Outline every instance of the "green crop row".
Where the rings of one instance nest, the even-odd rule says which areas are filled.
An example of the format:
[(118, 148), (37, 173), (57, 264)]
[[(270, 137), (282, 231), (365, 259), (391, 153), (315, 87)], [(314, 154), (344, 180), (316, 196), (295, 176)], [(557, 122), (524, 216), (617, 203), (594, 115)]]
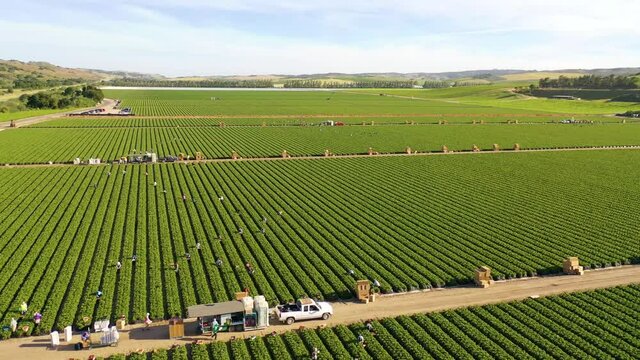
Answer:
[[(382, 319), (372, 323), (374, 332), (370, 333), (362, 323), (325, 328), (290, 331), (284, 334), (194, 345), (176, 347), (169, 351), (172, 359), (191, 359), (195, 360), (240, 359), (310, 359), (315, 348), (319, 350), (318, 359), (516, 359), (637, 359), (640, 355), (639, 331), (637, 326), (639, 305), (635, 300), (640, 294), (640, 285), (627, 286), (520, 301), (433, 313)], [(160, 349), (151, 353), (151, 359), (167, 359), (168, 351)], [(131, 360), (145, 357), (133, 352), (125, 358)], [(364, 336), (366, 346), (362, 346), (357, 339), (358, 334)], [(124, 359), (124, 355), (114, 355), (108, 359)]]
[[(639, 262), (640, 256), (636, 225), (639, 219), (638, 152), (601, 151), (458, 156), (238, 162), (227, 163), (0, 169), (0, 220), (0, 256), (3, 270), (0, 275), (0, 322), (13, 318), (22, 300), (45, 315), (36, 333), (72, 324), (81, 328), (87, 315), (93, 319), (126, 317), (131, 321), (141, 321), (148, 311), (153, 318), (165, 318), (184, 311), (191, 304), (230, 300), (236, 292), (248, 287), (252, 294), (263, 294), (272, 305), (306, 295), (329, 299), (351, 298), (356, 278), (378, 280), (384, 293), (470, 283), (476, 266), (490, 265), (497, 280), (559, 272), (563, 257), (578, 256), (585, 268), (599, 268)], [(417, 353), (415, 342), (404, 342), (403, 348)], [(391, 331), (393, 336), (407, 337), (407, 333)], [(250, 263), (254, 271), (248, 272), (244, 264)], [(99, 300), (95, 295), (98, 289), (104, 293)]]
[(212, 127), (164, 128), (145, 128), (59, 129), (22, 128), (0, 132), (0, 163), (45, 163), (50, 161), (71, 163), (77, 156), (85, 161), (91, 157), (100, 158), (104, 161), (112, 161), (136, 152), (153, 150), (161, 157), (182, 153), (193, 156), (199, 151), (207, 158), (231, 158), (233, 152), (244, 158), (267, 157), (279, 157), (284, 149), (292, 156), (323, 156), (327, 150), (336, 155), (367, 154), (370, 148), (381, 153), (404, 153), (409, 146), (412, 151), (425, 152), (441, 151), (443, 144), (453, 151), (471, 151), (473, 144), (484, 150), (491, 150), (496, 143), (503, 149), (513, 149), (515, 142), (522, 148), (578, 147), (640, 144), (640, 128), (637, 124), (577, 125), (566, 124), (508, 125), (415, 125), (320, 127), (242, 127), (216, 128)]

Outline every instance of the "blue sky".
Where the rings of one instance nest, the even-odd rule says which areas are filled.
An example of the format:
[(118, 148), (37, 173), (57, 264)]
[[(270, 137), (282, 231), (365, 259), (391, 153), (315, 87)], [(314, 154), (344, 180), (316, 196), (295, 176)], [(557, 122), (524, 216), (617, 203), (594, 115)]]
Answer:
[(616, 0), (601, 1), (549, 0), (514, 1), (494, 0), (439, 0), (321, 0), (317, 1), (295, 0), (116, 0), (99, 1), (62, 0), (0, 0), (0, 59), (41, 60), (64, 66), (159, 73), (170, 76), (252, 74), (291, 74), (333, 72), (432, 72), (499, 68), (544, 69), (640, 66), (640, 29), (637, 25), (640, 2)]

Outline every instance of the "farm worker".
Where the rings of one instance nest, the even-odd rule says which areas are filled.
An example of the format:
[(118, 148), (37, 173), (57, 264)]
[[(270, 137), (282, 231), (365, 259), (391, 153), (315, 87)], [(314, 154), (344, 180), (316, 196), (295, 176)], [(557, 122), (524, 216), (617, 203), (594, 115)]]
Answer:
[(353, 269), (349, 269), (348, 271), (349, 275), (350, 275), (354, 276), (355, 274), (354, 270)]
[(137, 255), (134, 254), (132, 257), (131, 261), (133, 262), (131, 263), (135, 263), (137, 260)]
[(83, 341), (88, 341), (90, 338), (90, 333), (88, 331), (84, 331), (81, 335), (82, 342)]
[(265, 228), (262, 228), (261, 231), (262, 234), (265, 234), (266, 231)]
[(190, 253), (186, 253), (185, 256), (188, 262), (191, 258), (191, 257)]
[(111, 176), (111, 172), (108, 172), (107, 175), (109, 178)]
[(362, 334), (359, 334), (357, 339), (358, 339), (359, 344), (361, 344), (363, 348), (364, 347), (366, 346), (365, 341), (365, 340)]
[(102, 291), (98, 290), (96, 293), (96, 298), (99, 300), (103, 294)]
[(12, 318), (10, 323), (10, 327), (12, 332), (16, 332), (17, 328), (17, 322), (15, 318)]
[(164, 189), (163, 192), (165, 195), (167, 193), (166, 189)]
[(153, 185), (155, 186), (153, 187), (157, 187), (157, 183), (155, 180)]
[(266, 223), (267, 223), (268, 220), (266, 216), (263, 216), (263, 222)]
[(119, 270), (121, 269), (122, 265), (120, 261), (119, 260), (116, 264), (116, 269)]
[(20, 309), (21, 315), (25, 315), (27, 313), (28, 307), (26, 302), (24, 302), (20, 305)]
[(123, 175), (127, 174), (126, 173), (126, 170), (123, 170)]
[(146, 330), (150, 330), (150, 326), (152, 322), (152, 320), (150, 318), (150, 313), (146, 313), (146, 316), (144, 321)]
[(215, 317), (212, 323), (212, 338), (217, 340), (217, 336), (219, 331), (220, 326)]
[(219, 199), (221, 201), (225, 200), (224, 199), (224, 196), (220, 196)]
[(198, 251), (201, 250), (201, 246), (200, 242), (197, 242), (196, 244), (196, 248)]
[(184, 193), (182, 196), (183, 201), (186, 201), (186, 196)]
[(176, 262), (174, 266), (175, 266), (175, 269), (174, 269), (176, 273), (179, 271), (179, 264)]
[(278, 211), (278, 215), (281, 216), (283, 215), (283, 211), (281, 210), (282, 211)]
[(244, 229), (240, 228), (238, 229), (238, 233), (242, 235), (243, 234), (243, 230)]
[(374, 279), (373, 285), (377, 287), (380, 287), (381, 285), (377, 279)]
[(148, 172), (145, 172), (145, 176), (148, 176)]
[(35, 324), (38, 325), (40, 324), (42, 317), (42, 316), (39, 312), (35, 312), (33, 318)]
[(223, 265), (223, 262), (219, 257), (216, 262), (216, 264), (219, 268), (220, 267)]
[(374, 332), (374, 328), (373, 327), (372, 322), (371, 320), (367, 320), (365, 324), (368, 330), (368, 331), (373, 333)]
[(318, 357), (320, 352), (318, 348), (316, 347), (314, 347), (311, 355), (312, 360), (318, 360)]

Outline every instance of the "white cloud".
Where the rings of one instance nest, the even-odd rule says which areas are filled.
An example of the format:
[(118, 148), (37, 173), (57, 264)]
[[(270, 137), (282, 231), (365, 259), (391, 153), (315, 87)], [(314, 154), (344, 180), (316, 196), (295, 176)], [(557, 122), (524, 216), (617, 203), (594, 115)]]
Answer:
[[(169, 75), (187, 75), (341, 72), (427, 72), (487, 68), (517, 68), (538, 69), (594, 67), (637, 66), (640, 58), (640, 31), (634, 19), (640, 11), (640, 3), (627, 4), (617, 0), (595, 5), (571, 0), (560, 2), (545, 0), (524, 2), (514, 5), (513, 1), (491, 0), (476, 2), (457, 0), (443, 1), (407, 0), (402, 2), (379, 0), (278, 1), (274, 3), (255, 0), (232, 1), (176, 0), (112, 0), (104, 16), (63, 24), (53, 22), (18, 21), (0, 15), (0, 46), (3, 50), (0, 57), (50, 61), (62, 65), (161, 73)], [(192, 25), (180, 9), (196, 10), (204, 14), (211, 11), (237, 11), (241, 13), (278, 13), (293, 17), (303, 14), (316, 14), (322, 25), (337, 28), (346, 35), (355, 34), (366, 40), (356, 42), (333, 38), (277, 35), (270, 29), (249, 31), (241, 16), (226, 26), (220, 24)], [(49, 10), (67, 17), (86, 18), (76, 8), (60, 5)], [(384, 28), (390, 24), (396, 25), (413, 20), (412, 28)], [(374, 33), (386, 32), (385, 37), (366, 36)], [(424, 21), (424, 30), (417, 25)]]

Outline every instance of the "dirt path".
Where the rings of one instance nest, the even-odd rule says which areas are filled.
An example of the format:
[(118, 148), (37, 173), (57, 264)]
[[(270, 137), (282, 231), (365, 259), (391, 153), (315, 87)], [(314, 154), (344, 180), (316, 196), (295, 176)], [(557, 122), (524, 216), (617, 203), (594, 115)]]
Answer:
[[(267, 330), (240, 333), (220, 334), (218, 340), (227, 340), (233, 337), (249, 337), (255, 335), (265, 335), (271, 332), (283, 332), (303, 326), (311, 328), (341, 324), (348, 324), (369, 319), (412, 314), (523, 299), (533, 296), (545, 296), (575, 291), (580, 291), (636, 283), (640, 283), (640, 266), (634, 265), (607, 269), (587, 271), (584, 276), (550, 276), (498, 282), (488, 289), (482, 289), (469, 286), (386, 296), (380, 297), (376, 302), (366, 305), (353, 302), (333, 303), (335, 316), (327, 321), (312, 321), (297, 323), (290, 326), (273, 323)], [(48, 360), (76, 358), (86, 358), (90, 355), (105, 356), (115, 353), (127, 353), (142, 349), (167, 348), (174, 344), (184, 344), (197, 340), (211, 341), (207, 337), (191, 335), (195, 333), (195, 322), (189, 321), (186, 325), (186, 337), (179, 340), (168, 340), (167, 324), (154, 324), (151, 331), (144, 331), (140, 325), (131, 326), (129, 330), (122, 331), (118, 347), (105, 347), (77, 352), (63, 341), (57, 349), (50, 349), (48, 336), (13, 339), (0, 342), (0, 353), (6, 359), (35, 359), (44, 357)], [(75, 335), (73, 343), (78, 341), (79, 336)], [(98, 335), (94, 334), (94, 341), (98, 340)]]
[[(446, 153), (438, 151), (432, 152), (416, 152), (409, 154), (404, 152), (398, 153), (380, 153), (375, 155), (361, 154), (349, 154), (325, 156), (321, 154), (308, 156), (298, 156), (292, 155), (286, 158), (278, 156), (268, 157), (241, 157), (237, 159), (227, 158), (218, 158), (199, 160), (187, 160), (172, 162), (174, 163), (195, 164), (201, 162), (228, 162), (251, 161), (274, 161), (322, 159), (351, 158), (376, 157), (426, 156), (440, 156), (461, 155), (484, 154), (519, 153), (544, 152), (576, 151), (631, 150), (636, 150), (640, 149), (640, 145), (625, 145), (623, 146), (580, 147), (520, 149), (516, 151), (512, 149), (504, 149), (499, 151), (483, 150), (476, 152), (469, 150), (462, 151), (456, 150), (452, 150)], [(42, 163), (38, 164), (5, 164), (4, 167), (50, 167), (77, 166), (70, 163)], [(110, 165), (112, 161), (103, 159), (103, 165)], [(157, 164), (165, 164), (162, 161)]]
[[(63, 112), (44, 115), (26, 118), (20, 119), (15, 120), (16, 127), (21, 127), (30, 125), (67, 116), (68, 114), (80, 112), (97, 108), (92, 106), (91, 108), (77, 109), (76, 110)], [(115, 100), (105, 98), (100, 106), (96, 107), (98, 108), (113, 109), (115, 104)], [(0, 123), (0, 129), (5, 129), (10, 127), (10, 121)]]

